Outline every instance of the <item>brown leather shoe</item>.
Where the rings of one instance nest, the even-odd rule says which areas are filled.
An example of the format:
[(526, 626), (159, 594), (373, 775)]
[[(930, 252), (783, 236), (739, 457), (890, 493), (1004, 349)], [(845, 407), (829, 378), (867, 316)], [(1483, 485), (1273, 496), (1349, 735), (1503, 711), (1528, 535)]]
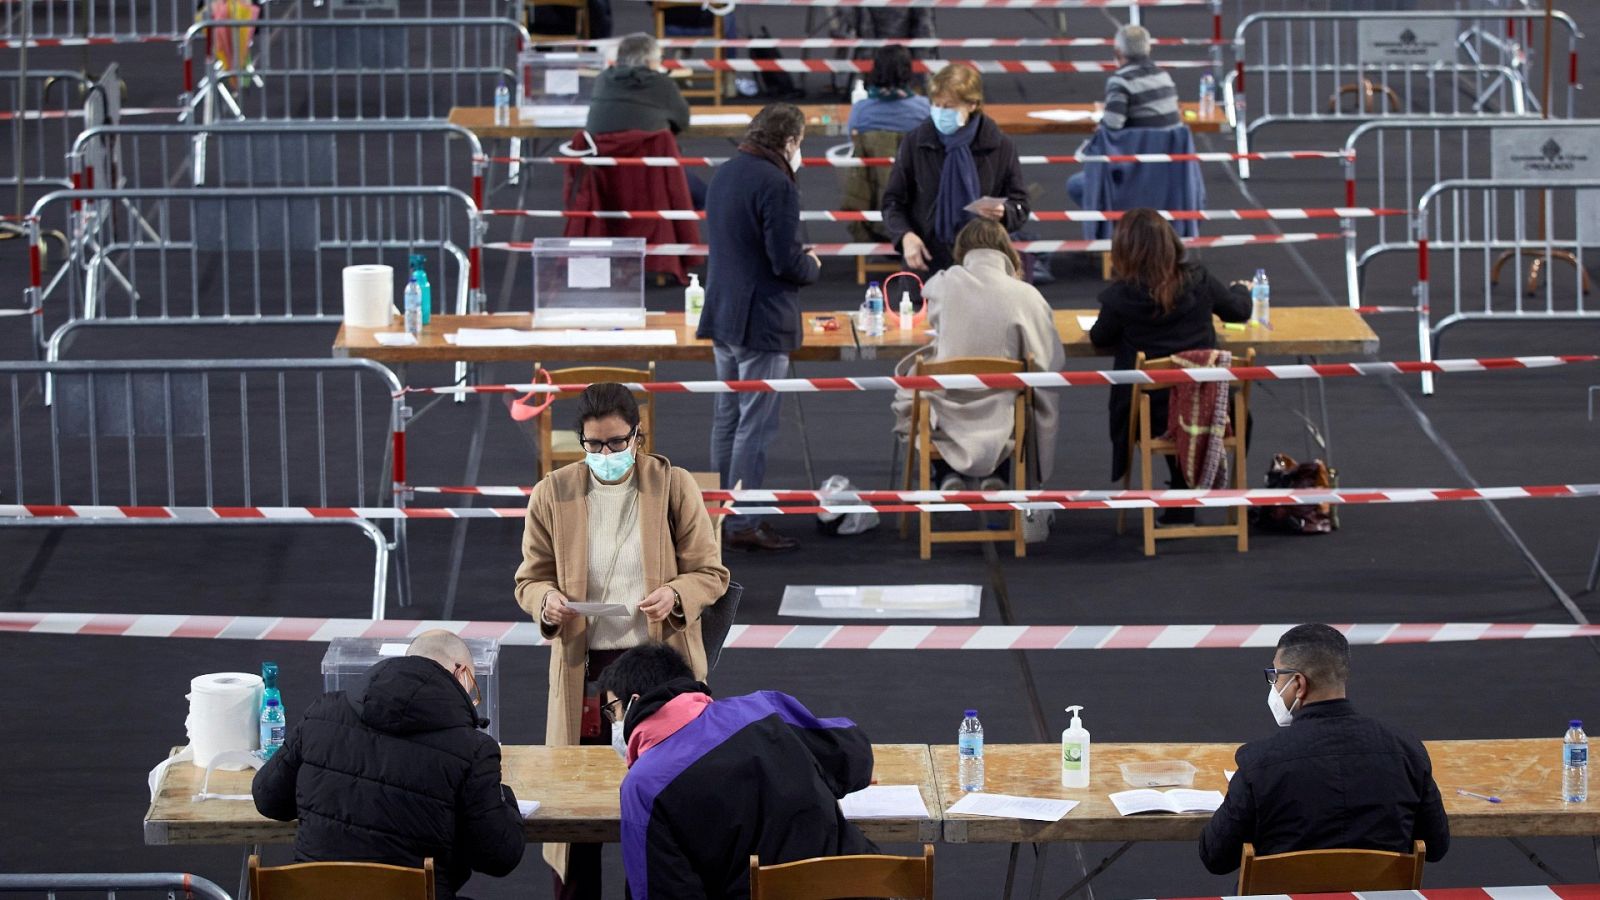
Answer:
[(724, 538), (724, 547), (732, 549), (741, 549), (753, 552), (780, 552), (796, 550), (799, 545), (799, 540), (779, 534), (769, 524), (763, 523), (754, 528), (737, 532), (729, 532)]

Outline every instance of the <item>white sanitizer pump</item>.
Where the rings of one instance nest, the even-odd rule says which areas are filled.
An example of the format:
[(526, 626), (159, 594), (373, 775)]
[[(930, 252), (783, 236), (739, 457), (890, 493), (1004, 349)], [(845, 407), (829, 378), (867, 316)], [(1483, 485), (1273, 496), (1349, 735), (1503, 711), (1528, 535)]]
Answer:
[(1065, 709), (1072, 714), (1070, 726), (1062, 732), (1062, 763), (1061, 782), (1063, 787), (1074, 788), (1088, 788), (1090, 781), (1090, 753), (1091, 735), (1083, 726), (1079, 714), (1082, 706), (1070, 706)]

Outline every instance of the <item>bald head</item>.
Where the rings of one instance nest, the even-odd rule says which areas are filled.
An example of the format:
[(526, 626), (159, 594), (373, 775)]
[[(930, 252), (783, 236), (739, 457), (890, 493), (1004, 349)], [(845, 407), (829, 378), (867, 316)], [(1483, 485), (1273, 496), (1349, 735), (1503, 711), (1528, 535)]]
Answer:
[(464, 640), (452, 632), (441, 629), (433, 629), (419, 635), (409, 644), (406, 656), (419, 656), (431, 659), (453, 673), (461, 666), (470, 671), (473, 666), (472, 654)]

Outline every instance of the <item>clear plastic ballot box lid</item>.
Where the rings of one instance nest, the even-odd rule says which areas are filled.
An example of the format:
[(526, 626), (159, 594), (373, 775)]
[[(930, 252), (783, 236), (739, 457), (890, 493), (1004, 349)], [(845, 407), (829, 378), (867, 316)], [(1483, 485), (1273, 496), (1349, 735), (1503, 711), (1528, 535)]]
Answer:
[[(385, 659), (404, 655), (411, 641), (406, 638), (367, 638), (335, 637), (331, 642), (323, 658), (321, 667), (325, 691), (357, 691), (362, 687), (368, 670), (375, 664)], [(489, 719), (488, 733), (499, 741), (500, 727), (498, 711), (498, 657), (500, 646), (498, 640), (487, 638), (465, 638), (466, 643), (473, 654), (474, 672), (481, 698), (478, 710), (479, 717)]]
[(606, 66), (605, 54), (595, 51), (548, 51), (525, 49), (518, 54), (518, 91), (516, 104), (520, 108), (563, 106), (586, 106), (591, 99), (596, 78)]
[(636, 237), (618, 238), (535, 238), (533, 250), (534, 290), (532, 326), (536, 328), (640, 328), (644, 327), (645, 239)]

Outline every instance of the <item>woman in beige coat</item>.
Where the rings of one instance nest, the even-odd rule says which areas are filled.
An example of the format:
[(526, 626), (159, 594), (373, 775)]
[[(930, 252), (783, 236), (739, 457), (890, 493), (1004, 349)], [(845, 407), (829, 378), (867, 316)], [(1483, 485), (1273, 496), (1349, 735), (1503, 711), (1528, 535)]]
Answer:
[[(711, 521), (692, 476), (657, 454), (635, 455), (640, 442), (638, 403), (622, 384), (591, 385), (579, 399), (578, 432), (586, 455), (584, 461), (557, 469), (535, 487), (529, 500), (523, 543), (523, 561), (515, 576), (517, 604), (540, 622), (543, 635), (551, 641), (546, 745), (609, 744), (609, 737), (600, 726), (598, 704), (585, 716), (586, 687), (624, 650), (651, 641), (663, 641), (682, 654), (699, 680), (707, 676), (707, 661), (701, 635), (700, 613), (723, 596), (729, 581)], [(564, 898), (600, 897), (600, 845), (547, 844), (543, 854), (555, 872), (557, 896)], [(567, 605), (577, 601), (615, 603), (628, 607), (628, 616), (585, 617)]]
[[(1020, 261), (1002, 226), (992, 220), (974, 219), (959, 232), (952, 252), (957, 264), (928, 280), (924, 288), (933, 342), (902, 359), (896, 366), (896, 375), (912, 375), (918, 357), (931, 361), (960, 357), (998, 357), (1020, 360), (1031, 354), (1034, 370), (1061, 371), (1066, 356), (1048, 303), (1036, 288), (1019, 279)], [(936, 460), (935, 482), (943, 490), (960, 490), (962, 477), (986, 480), (983, 489), (1000, 489), (1007, 485), (993, 478), (1002, 462), (1010, 458), (1013, 430), (1013, 394), (1005, 391), (951, 391), (930, 393), (932, 439), (943, 460)], [(1053, 468), (1058, 424), (1058, 402), (1052, 391), (1035, 391), (1030, 428), (1036, 440), (1028, 441), (1034, 461), (1028, 483), (1037, 486), (1047, 480)], [(909, 430), (910, 392), (898, 391), (893, 404), (897, 433), (905, 437)]]

